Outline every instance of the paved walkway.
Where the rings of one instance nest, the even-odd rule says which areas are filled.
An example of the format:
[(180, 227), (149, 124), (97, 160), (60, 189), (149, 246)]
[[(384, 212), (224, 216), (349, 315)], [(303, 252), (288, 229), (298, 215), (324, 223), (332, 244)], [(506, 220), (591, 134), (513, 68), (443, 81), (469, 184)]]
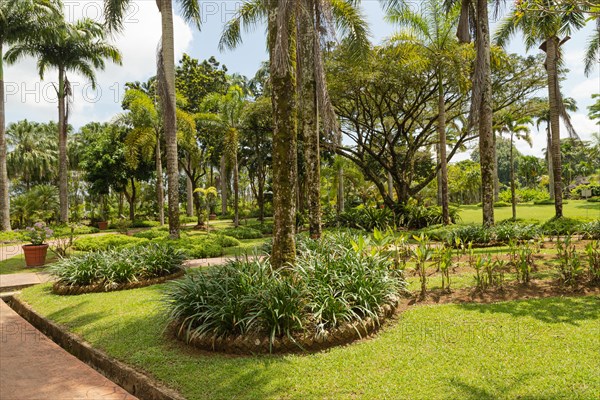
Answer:
[(69, 400), (82, 399), (135, 400), (136, 398), (67, 352), (38, 331), (2, 301), (0, 303), (0, 400), (31, 400), (44, 399)]

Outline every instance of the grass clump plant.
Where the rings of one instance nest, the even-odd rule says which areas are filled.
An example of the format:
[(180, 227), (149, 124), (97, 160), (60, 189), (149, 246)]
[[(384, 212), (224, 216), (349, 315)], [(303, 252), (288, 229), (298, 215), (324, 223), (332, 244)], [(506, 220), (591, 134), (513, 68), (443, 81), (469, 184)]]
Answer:
[(113, 249), (97, 252), (91, 252), (81, 255), (61, 260), (49, 268), (50, 273), (55, 276), (60, 284), (71, 286), (101, 285), (108, 288), (121, 284), (166, 276), (176, 273), (183, 268), (183, 255), (179, 250), (164, 244), (152, 243), (148, 245), (129, 248)]
[(228, 228), (221, 231), (222, 234), (238, 239), (254, 239), (261, 238), (263, 235), (260, 230), (248, 227), (241, 226), (236, 228)]
[(109, 234), (101, 236), (79, 238), (73, 245), (73, 249), (81, 251), (104, 251), (110, 249), (119, 249), (124, 247), (137, 245), (147, 243), (147, 239), (118, 234)]
[(394, 305), (405, 286), (402, 273), (393, 268), (393, 261), (381, 255), (355, 249), (349, 245), (354, 239), (351, 235), (342, 233), (326, 234), (320, 241), (302, 237), (298, 242), (298, 256), (296, 264), (282, 269), (272, 269), (268, 258), (239, 259), (231, 261), (225, 265), (189, 274), (181, 280), (169, 284), (164, 300), (167, 306), (169, 318), (176, 323), (180, 333), (184, 333), (189, 340), (198, 337), (218, 337), (247, 334), (269, 337), (270, 344), (278, 338), (304, 334), (317, 336), (344, 323), (361, 321), (368, 317), (376, 320), (384, 305)]
[(578, 254), (577, 253), (575, 245), (572, 244), (571, 236), (567, 236), (563, 239), (558, 238), (556, 242), (556, 247), (558, 258), (558, 262), (557, 266), (559, 278), (562, 284), (573, 286), (577, 285), (584, 272), (584, 269)]

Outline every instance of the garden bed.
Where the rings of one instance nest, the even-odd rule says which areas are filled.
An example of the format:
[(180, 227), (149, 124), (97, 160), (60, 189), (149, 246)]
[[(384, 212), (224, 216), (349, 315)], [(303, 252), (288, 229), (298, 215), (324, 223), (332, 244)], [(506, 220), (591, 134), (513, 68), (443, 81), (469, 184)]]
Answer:
[(90, 285), (70, 285), (59, 282), (54, 283), (52, 287), (52, 293), (59, 295), (77, 295), (89, 293), (98, 293), (105, 292), (126, 290), (140, 288), (163, 283), (167, 281), (179, 278), (185, 274), (185, 269), (166, 276), (147, 279), (125, 283), (107, 285), (103, 283), (99, 283)]
[(202, 337), (194, 337), (189, 339), (185, 331), (176, 329), (181, 323), (170, 324), (169, 330), (177, 339), (202, 350), (232, 354), (247, 355), (273, 353), (286, 353), (311, 352), (323, 350), (333, 347), (348, 344), (354, 341), (366, 338), (377, 332), (385, 321), (394, 315), (396, 308), (389, 305), (384, 305), (380, 314), (377, 319), (370, 318), (345, 324), (330, 330), (314, 335), (310, 334), (294, 335), (289, 337), (275, 338), (272, 342), (268, 336), (260, 335), (238, 335)]

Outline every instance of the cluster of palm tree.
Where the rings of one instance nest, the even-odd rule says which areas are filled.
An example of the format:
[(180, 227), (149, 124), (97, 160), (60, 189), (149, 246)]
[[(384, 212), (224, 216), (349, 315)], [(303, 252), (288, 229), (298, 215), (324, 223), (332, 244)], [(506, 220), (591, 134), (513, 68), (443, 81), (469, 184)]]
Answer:
[[(358, 0), (251, 0), (243, 3), (234, 17), (225, 25), (220, 44), (221, 48), (232, 48), (241, 43), (242, 32), (262, 21), (267, 27), (269, 89), (273, 116), (273, 182), (274, 238), (271, 262), (276, 268), (295, 261), (295, 232), (298, 197), (298, 139), (302, 139), (310, 233), (315, 239), (321, 235), (320, 148), (325, 144), (334, 149), (341, 143), (339, 126), (328, 95), (323, 64), (324, 49), (340, 35), (354, 57), (361, 57), (369, 47), (367, 24), (361, 14)], [(451, 85), (472, 91), (469, 117), (462, 129), (475, 131), (479, 138), (484, 226), (494, 225), (495, 131), (508, 133), (511, 140), (527, 136), (523, 125), (531, 122), (506, 116), (494, 125), (491, 78), (491, 37), (489, 23), (489, 2), (485, 0), (426, 0), (420, 13), (412, 11), (403, 0), (381, 0), (389, 21), (399, 26), (401, 30), (390, 39), (423, 47), (430, 55), (428, 62), (435, 71), (438, 96), (437, 146), (440, 194), (444, 222), (449, 224), (446, 140), (447, 132), (445, 89)], [(68, 221), (67, 186), (67, 132), (71, 87), (68, 74), (77, 73), (95, 83), (95, 71), (104, 68), (106, 60), (120, 63), (119, 51), (105, 41), (108, 33), (122, 31), (125, 13), (131, 0), (105, 0), (105, 25), (86, 19), (71, 23), (65, 21), (58, 0), (0, 0), (0, 181), (0, 228), (9, 229), (7, 150), (4, 118), (2, 60), (12, 63), (26, 56), (35, 56), (41, 78), (50, 66), (58, 70), (57, 92), (59, 101), (57, 157), (61, 222)], [(161, 134), (165, 142), (169, 231), (172, 237), (179, 237), (179, 171), (182, 166), (193, 189), (199, 178), (193, 151), (195, 123), (218, 127), (226, 135), (223, 163), (228, 163), (233, 172), (234, 192), (238, 194), (239, 166), (238, 154), (243, 88), (233, 85), (227, 93), (210, 96), (200, 105), (200, 116), (192, 116), (179, 109), (175, 86), (173, 0), (156, 0), (161, 19), (162, 38), (157, 57), (157, 80), (152, 92), (135, 89), (128, 90), (123, 106), (131, 112), (121, 117), (133, 128), (128, 137), (128, 161), (134, 164), (141, 159), (154, 157), (156, 161), (160, 221), (164, 221), (162, 183)], [(562, 194), (559, 117), (568, 119), (560, 91), (561, 48), (571, 32), (584, 26), (587, 14), (598, 19), (597, 5), (593, 2), (551, 7), (550, 0), (517, 1), (495, 36), (495, 42), (502, 47), (517, 30), (524, 34), (528, 48), (538, 45), (545, 51), (548, 82), (548, 105), (547, 114), (556, 216), (562, 217)], [(460, 46), (473, 40), (476, 54), (471, 82), (461, 82), (453, 71), (462, 64)], [(200, 27), (200, 0), (180, 0), (180, 14), (189, 22)], [(598, 37), (592, 37), (586, 57), (586, 73), (590, 73), (598, 53)], [(184, 162), (178, 158), (178, 135), (180, 145), (188, 150)], [(236, 197), (234, 221), (240, 221)], [(532, 4), (539, 8), (535, 13), (526, 9)], [(514, 200), (514, 167), (511, 172)], [(2, 46), (9, 46), (5, 55)]]

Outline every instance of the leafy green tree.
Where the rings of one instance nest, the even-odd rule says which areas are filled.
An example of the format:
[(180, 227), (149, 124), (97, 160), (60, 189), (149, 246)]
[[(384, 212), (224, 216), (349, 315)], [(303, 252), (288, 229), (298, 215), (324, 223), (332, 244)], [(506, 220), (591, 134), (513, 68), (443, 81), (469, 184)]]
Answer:
[(161, 144), (162, 122), (156, 101), (143, 91), (136, 89), (128, 89), (125, 93), (122, 106), (130, 112), (121, 117), (120, 121), (132, 127), (125, 140), (126, 148), (126, 158), (128, 163), (135, 169), (142, 158), (147, 161), (154, 156), (156, 171), (156, 189), (158, 212), (160, 225), (164, 225), (164, 198)]
[(56, 175), (57, 155), (56, 141), (54, 136), (44, 125), (37, 123), (25, 120), (15, 123), (9, 124), (6, 131), (7, 141), (10, 151), (7, 156), (7, 166), (9, 177), (13, 178), (20, 178), (25, 185), (26, 189), (29, 190), (32, 184), (47, 182), (51, 181)]
[(391, 8), (388, 12), (386, 19), (404, 28), (404, 30), (394, 35), (393, 40), (406, 42), (421, 46), (429, 53), (432, 67), (436, 72), (436, 80), (438, 95), (437, 111), (438, 115), (437, 125), (438, 145), (438, 159), (440, 165), (438, 183), (441, 189), (441, 201), (443, 221), (446, 225), (450, 223), (448, 196), (448, 191), (446, 129), (446, 87), (461, 82), (452, 82), (453, 77), (460, 79), (461, 75), (460, 67), (466, 62), (459, 48), (458, 41), (452, 36), (458, 21), (459, 9), (455, 7), (447, 13), (442, 0), (428, 0), (424, 4), (419, 14), (404, 5), (399, 8)]
[[(172, 238), (179, 238), (179, 166), (177, 144), (177, 125), (174, 42), (173, 13), (173, 0), (157, 0), (156, 4), (161, 15), (161, 44), (158, 59), (158, 76), (163, 116), (166, 147), (168, 190), (169, 224), (169, 231)], [(118, 31), (122, 30), (126, 10), (130, 7), (130, 0), (105, 0), (105, 18), (108, 28), (112, 31)], [(200, 6), (198, 0), (179, 0), (181, 14), (185, 20), (191, 22), (199, 28), (201, 23)]]
[(600, 126), (600, 94), (593, 94), (591, 98), (597, 100), (591, 105), (587, 107), (589, 111), (588, 115), (591, 120), (597, 120), (596, 124)]
[[(495, 40), (500, 46), (504, 46), (515, 32), (519, 31), (523, 33), (527, 50), (539, 44), (542, 50), (546, 52), (546, 60), (545, 65), (547, 72), (548, 82), (547, 86), (548, 90), (550, 124), (551, 128), (551, 151), (554, 180), (555, 218), (563, 217), (562, 196), (562, 189), (560, 147), (560, 128), (559, 119), (564, 110), (559, 82), (559, 69), (562, 64), (560, 48), (574, 29), (579, 29), (585, 25), (585, 14), (580, 11), (574, 12), (566, 6), (557, 5), (552, 11), (530, 12), (521, 13), (513, 8), (512, 12), (502, 23), (495, 35)], [(561, 39), (560, 36), (566, 36), (566, 39)]]
[(55, 67), (58, 71), (58, 86), (56, 90), (58, 97), (58, 140), (59, 162), (58, 174), (59, 180), (60, 218), (61, 222), (68, 222), (68, 170), (67, 137), (68, 116), (67, 99), (72, 93), (70, 82), (67, 75), (71, 71), (78, 73), (89, 79), (94, 89), (96, 83), (94, 69), (105, 69), (105, 59), (121, 64), (121, 56), (117, 49), (106, 41), (106, 34), (101, 24), (89, 19), (82, 19), (73, 24), (63, 21), (53, 26), (45, 28), (45, 32), (40, 36), (31, 36), (16, 44), (7, 52), (5, 57), (8, 62), (12, 63), (23, 57), (30, 56), (36, 57), (39, 75), (42, 80), (48, 67)]
[(11, 229), (10, 222), (9, 182), (7, 168), (7, 146), (5, 134), (5, 104), (4, 81), (4, 46), (10, 46), (33, 36), (40, 35), (44, 32), (44, 25), (52, 22), (60, 16), (60, 5), (57, 1), (45, 0), (0, 0), (0, 230), (7, 231)]

